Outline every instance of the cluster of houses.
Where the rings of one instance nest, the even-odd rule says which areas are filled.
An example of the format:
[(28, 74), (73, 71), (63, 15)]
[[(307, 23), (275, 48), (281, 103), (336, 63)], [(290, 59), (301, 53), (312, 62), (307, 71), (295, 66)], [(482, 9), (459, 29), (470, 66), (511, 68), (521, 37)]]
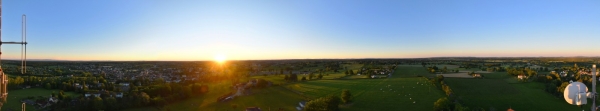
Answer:
[(53, 97), (51, 96), (47, 99), (38, 99), (34, 101), (35, 100), (28, 99), (24, 99), (20, 101), (25, 104), (32, 105), (39, 109), (47, 107), (53, 105), (51, 104), (55, 104), (59, 102), (59, 99), (57, 97)]

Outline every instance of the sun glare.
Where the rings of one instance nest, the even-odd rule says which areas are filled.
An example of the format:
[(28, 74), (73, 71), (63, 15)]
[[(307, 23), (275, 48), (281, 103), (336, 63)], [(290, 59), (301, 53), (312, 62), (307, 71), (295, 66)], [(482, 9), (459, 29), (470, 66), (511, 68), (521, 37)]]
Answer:
[(214, 56), (214, 60), (218, 63), (222, 63), (226, 61), (226, 56), (222, 54), (218, 54)]

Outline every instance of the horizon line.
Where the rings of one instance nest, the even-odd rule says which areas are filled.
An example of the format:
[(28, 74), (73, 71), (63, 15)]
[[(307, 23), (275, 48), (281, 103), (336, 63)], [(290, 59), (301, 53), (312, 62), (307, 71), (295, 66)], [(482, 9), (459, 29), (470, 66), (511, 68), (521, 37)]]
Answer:
[[(432, 57), (420, 57), (390, 58), (375, 58), (377, 57), (369, 58), (317, 58), (301, 58), (279, 59), (230, 59), (226, 61), (253, 61), (274, 60), (333, 60), (354, 59), (417, 59), (438, 58), (569, 58), (573, 57), (582, 58), (596, 58), (600, 57), (600, 56), (436, 56)], [(29, 59), (25, 61), (70, 61), (74, 62), (81, 61), (100, 61), (105, 62), (105, 61), (126, 62), (131, 62), (144, 61), (148, 62), (157, 61), (174, 61), (172, 62), (181, 61), (181, 62), (188, 61), (215, 61), (213, 60), (74, 60), (52, 59)], [(20, 59), (0, 59), (3, 61), (20, 61)]]

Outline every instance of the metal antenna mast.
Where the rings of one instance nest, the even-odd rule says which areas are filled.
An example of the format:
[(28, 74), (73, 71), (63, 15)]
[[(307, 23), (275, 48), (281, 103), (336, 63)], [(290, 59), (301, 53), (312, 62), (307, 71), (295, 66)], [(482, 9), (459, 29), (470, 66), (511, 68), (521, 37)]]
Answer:
[[(1, 15), (2, 9), (1, 4), (2, 4), (1, 0), (0, 1), (0, 46), (4, 44), (21, 44), (21, 69), (21, 73), (24, 74), (26, 73), (26, 61), (25, 63), (26, 55), (26, 44), (27, 46), (26, 37), (26, 15), (22, 15), (22, 41), (20, 42), (5, 42), (1, 40), (1, 27), (2, 19)], [(8, 77), (4, 73), (1, 67), (1, 63), (0, 64), (0, 109), (6, 101), (8, 93), (7, 88), (8, 81)], [(0, 55), (2, 54), (1, 50), (1, 46), (0, 49)], [(0, 56), (0, 60), (1, 62), (1, 57)]]
[(597, 97), (596, 90), (596, 64), (593, 64), (592, 67), (592, 74), (591, 72), (592, 76), (592, 99), (593, 103), (592, 104), (591, 111), (595, 111), (597, 106), (596, 105), (596, 95)]
[[(26, 16), (24, 13), (22, 16), (22, 35), (22, 41), (20, 42), (5, 42), (1, 40), (1, 35), (0, 36), (0, 45), (7, 44), (20, 44), (21, 46), (21, 74), (25, 74), (26, 72), (26, 64), (25, 60), (26, 58), (26, 46), (28, 43), (26, 41)], [(0, 56), (2, 53), (0, 50)], [(1, 14), (0, 16), (1, 18)], [(0, 21), (1, 23), (1, 19)], [(1, 27), (0, 30), (1, 31)], [(1, 46), (0, 48), (1, 49)], [(1, 34), (1, 32), (0, 33)]]

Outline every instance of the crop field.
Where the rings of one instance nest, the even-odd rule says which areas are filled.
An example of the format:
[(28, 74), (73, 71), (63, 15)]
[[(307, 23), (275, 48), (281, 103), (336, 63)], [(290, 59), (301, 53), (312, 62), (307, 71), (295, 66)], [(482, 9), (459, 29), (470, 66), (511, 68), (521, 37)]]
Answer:
[[(552, 110), (563, 111), (570, 111), (581, 110), (581, 108), (566, 103), (563, 98), (556, 97), (544, 91), (544, 86), (542, 83), (532, 82), (525, 82), (527, 83), (518, 82), (509, 76), (503, 76), (507, 73), (492, 73), (488, 74), (483, 74), (487, 77), (484, 79), (450, 78), (443, 79), (448, 84), (458, 97), (462, 104), (471, 107), (480, 107), (489, 110), (493, 109), (498, 110), (505, 110), (509, 108), (516, 110), (540, 110), (548, 111)], [(585, 105), (584, 108), (589, 109), (590, 105)]]

